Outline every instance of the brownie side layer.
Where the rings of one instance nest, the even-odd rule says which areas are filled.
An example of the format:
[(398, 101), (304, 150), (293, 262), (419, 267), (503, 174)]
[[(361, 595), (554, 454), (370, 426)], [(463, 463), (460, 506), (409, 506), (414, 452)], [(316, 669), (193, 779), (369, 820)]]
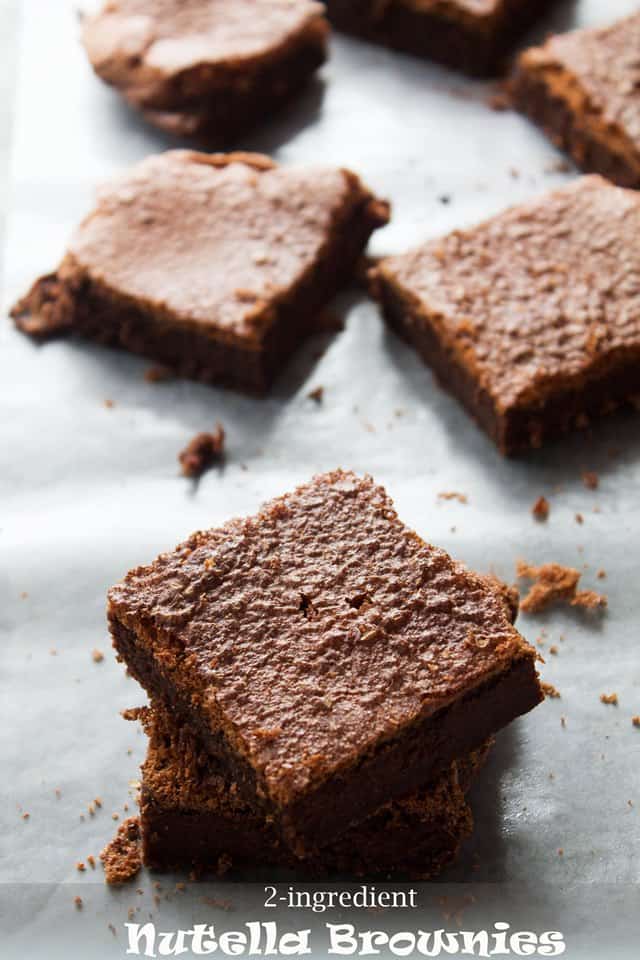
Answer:
[(393, 0), (385, 5), (383, 13), (375, 12), (377, 5), (368, 0), (326, 0), (329, 18), (338, 29), (393, 48), (433, 60), (476, 76), (487, 76), (499, 72), (505, 55), (521, 34), (536, 21), (553, 0), (540, 0), (531, 3), (526, 0), (506, 0), (500, 13), (488, 18), (472, 17), (453, 10), (448, 14), (412, 9), (410, 3)]
[(570, 155), (578, 167), (588, 172), (599, 173), (621, 187), (640, 188), (640, 165), (631, 153), (616, 149), (616, 145), (607, 130), (607, 125), (599, 121), (599, 111), (587, 103), (580, 109), (574, 109), (569, 101), (562, 96), (553, 92), (546, 80), (544, 71), (528, 66), (525, 61), (519, 62), (510, 80), (509, 89), (514, 106), (538, 125), (555, 145)]
[(444, 344), (426, 314), (416, 311), (390, 283), (379, 275), (375, 281), (375, 294), (381, 304), (385, 318), (393, 330), (414, 347), (422, 358), (432, 369), (439, 383), (459, 400), (472, 417), (492, 439), (504, 455), (512, 456), (540, 446), (550, 440), (557, 439), (576, 427), (587, 427), (591, 418), (602, 416), (632, 401), (638, 393), (638, 371), (640, 363), (640, 352), (631, 350), (620, 351), (616, 362), (608, 364), (603, 370), (574, 385), (568, 381), (566, 388), (557, 390), (536, 405), (509, 408), (501, 414), (487, 390), (480, 387), (473, 375)]
[[(172, 322), (171, 317), (160, 317), (153, 311), (102, 289), (85, 275), (60, 278), (60, 272), (40, 279), (12, 311), (13, 318), (23, 331), (38, 338), (73, 332), (107, 346), (120, 347), (168, 366), (184, 377), (258, 393), (265, 392), (293, 352), (316, 328), (318, 312), (350, 278), (372, 232), (385, 221), (380, 206), (367, 197), (338, 218), (318, 260), (288, 299), (277, 305), (273, 323), (263, 340), (247, 343), (224, 336), (207, 335), (196, 328)], [(38, 327), (38, 317), (45, 318)]]
[(330, 842), (309, 861), (298, 861), (280, 842), (270, 818), (256, 816), (239, 801), (229, 783), (210, 773), (209, 757), (184, 726), (177, 726), (172, 716), (156, 706), (136, 712), (150, 740), (143, 768), (140, 807), (144, 862), (156, 870), (182, 867), (200, 872), (220, 872), (232, 866), (256, 867), (278, 865), (292, 868), (303, 875), (332, 872), (362, 875), (403, 874), (422, 879), (432, 877), (454, 858), (462, 840), (472, 832), (472, 817), (464, 796), (486, 759), (491, 742), (453, 765), (434, 783), (401, 800), (389, 803), (360, 825), (350, 829), (337, 841)]
[(513, 662), (511, 667), (473, 691), (459, 702), (443, 708), (427, 719), (414, 725), (400, 740), (385, 742), (362, 759), (328, 780), (284, 810), (276, 810), (261, 798), (254, 771), (236, 752), (232, 751), (221, 733), (217, 734), (204, 722), (197, 706), (165, 677), (149, 653), (137, 642), (134, 634), (112, 617), (110, 625), (115, 648), (133, 675), (147, 691), (190, 727), (229, 779), (234, 781), (243, 800), (254, 809), (262, 808), (273, 814), (286, 843), (300, 856), (324, 845), (329, 837), (337, 837), (351, 825), (362, 821), (392, 797), (408, 794), (440, 775), (453, 760), (471, 752), (513, 719), (535, 707), (542, 699), (533, 658), (527, 656)]

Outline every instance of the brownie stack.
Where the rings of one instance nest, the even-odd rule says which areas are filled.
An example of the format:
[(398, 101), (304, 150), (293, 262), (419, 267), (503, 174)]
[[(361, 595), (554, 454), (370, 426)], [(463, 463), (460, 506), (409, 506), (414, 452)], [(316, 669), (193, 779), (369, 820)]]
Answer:
[(492, 733), (542, 700), (533, 651), (514, 628), (515, 605), (509, 592), (496, 580), (471, 573), (402, 525), (385, 491), (368, 478), (336, 470), (268, 503), (256, 516), (196, 534), (172, 552), (130, 572), (109, 594), (109, 618), (115, 649), (152, 698), (143, 720), (150, 740), (142, 779), (141, 818), (145, 863), (157, 869), (184, 867), (201, 871), (274, 864), (307, 871), (430, 877), (451, 860), (472, 826), (465, 793), (486, 754)]

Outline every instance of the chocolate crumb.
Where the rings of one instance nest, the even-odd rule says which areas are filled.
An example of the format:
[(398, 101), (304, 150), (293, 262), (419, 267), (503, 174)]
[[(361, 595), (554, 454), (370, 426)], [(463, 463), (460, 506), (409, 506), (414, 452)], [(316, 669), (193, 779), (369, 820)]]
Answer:
[(75, 898), (74, 896), (74, 904), (77, 909), (81, 909), (83, 906), (83, 901), (81, 897), (80, 896), (76, 896)]
[(587, 489), (594, 490), (598, 488), (599, 484), (599, 478), (598, 474), (592, 471), (584, 471), (582, 474), (582, 480), (584, 485)]
[(600, 569), (597, 573), (597, 578), (600, 579), (605, 579), (607, 575), (605, 570), (604, 569)]
[(640, 715), (636, 715), (631, 718), (632, 725), (637, 728), (640, 728)]
[(550, 512), (550, 506), (548, 501), (544, 496), (540, 496), (536, 501), (532, 509), (532, 513), (535, 519), (542, 522), (547, 520)]
[(581, 577), (580, 571), (551, 562), (537, 567), (520, 560), (517, 565), (517, 574), (519, 578), (531, 580), (533, 584), (529, 591), (521, 601), (520, 607), (524, 612), (537, 613), (555, 602), (562, 601), (569, 602), (572, 606), (590, 609), (607, 606), (607, 598), (592, 591), (576, 591)]
[(310, 391), (307, 396), (312, 400), (318, 404), (321, 404), (323, 400), (324, 390), (324, 386), (318, 386)]
[(121, 884), (133, 879), (139, 872), (142, 866), (139, 819), (134, 816), (124, 821), (119, 827), (114, 837), (101, 852), (100, 857), (105, 873), (105, 879), (108, 884)]
[(91, 654), (93, 662), (98, 663), (102, 662), (104, 659), (104, 654), (98, 649), (93, 649)]
[(76, 863), (76, 869), (80, 872), (84, 872), (86, 869), (85, 864), (80, 861)]
[(95, 858), (92, 854), (87, 857), (87, 861), (93, 870), (94, 868), (95, 870), (96, 860), (95, 862)]
[(575, 522), (581, 525), (584, 523), (584, 518), (582, 514), (580, 513), (576, 513), (575, 516)]
[(148, 383), (157, 383), (166, 381), (173, 378), (173, 373), (170, 368), (160, 365), (154, 365), (147, 369), (144, 374), (144, 380)]
[(542, 681), (541, 683), (541, 687), (545, 697), (552, 699), (560, 698), (560, 693), (554, 685), (548, 682)]
[(549, 647), (549, 653), (553, 655), (557, 655), (559, 651), (557, 645), (554, 644)]
[(182, 467), (182, 475), (189, 477), (196, 478), (200, 476), (216, 462), (220, 462), (224, 455), (225, 433), (222, 425), (218, 423), (213, 433), (207, 433), (203, 432), (196, 435), (179, 455), (178, 459)]
[(462, 504), (468, 504), (468, 498), (465, 494), (454, 491), (444, 491), (439, 493), (438, 494), (438, 499), (447, 501), (456, 500)]
[(610, 694), (604, 694), (604, 693), (600, 695), (600, 701), (604, 704), (617, 706), (619, 704), (617, 692), (614, 692)]

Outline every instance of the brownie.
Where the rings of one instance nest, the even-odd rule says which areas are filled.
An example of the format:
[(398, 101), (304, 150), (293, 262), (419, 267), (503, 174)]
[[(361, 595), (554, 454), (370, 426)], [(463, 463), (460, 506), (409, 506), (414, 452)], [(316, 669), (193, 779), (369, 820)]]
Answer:
[(273, 865), (292, 869), (304, 876), (337, 872), (354, 875), (402, 875), (424, 880), (433, 877), (455, 858), (462, 841), (471, 834), (473, 819), (464, 795), (488, 753), (489, 743), (453, 764), (435, 783), (401, 800), (387, 803), (360, 825), (348, 829), (339, 840), (329, 844), (309, 860), (298, 860), (282, 843), (271, 821), (243, 803), (227, 780), (210, 772), (209, 759), (187, 728), (178, 726), (167, 712), (156, 706), (142, 718), (150, 742), (142, 769), (140, 812), (144, 863), (155, 870), (187, 869), (202, 872), (225, 872), (230, 868), (248, 869)]
[(83, 19), (82, 41), (96, 74), (126, 97), (126, 101), (150, 122), (170, 133), (204, 139), (209, 146), (226, 147), (298, 94), (326, 58), (329, 27), (321, 4), (307, 0), (233, 0), (109, 0), (98, 13)]
[(381, 0), (326, 0), (328, 15), (333, 24), (339, 29), (391, 47), (434, 60), (473, 75), (490, 75), (500, 72), (506, 55), (522, 33), (538, 19), (554, 0)]
[(387, 494), (369, 478), (335, 470), (266, 505), (257, 515), (195, 534), (175, 550), (132, 572), (109, 592), (108, 615), (115, 649), (147, 691), (190, 725), (224, 777), (233, 780), (242, 800), (269, 815), (297, 856), (321, 846), (386, 803), (418, 789), (510, 721), (542, 700), (533, 651), (511, 624), (512, 613), (495, 584), (466, 570), (441, 550), (426, 543), (401, 523)]
[(594, 174), (501, 214), (473, 228), (429, 242), (411, 252), (384, 260), (372, 273), (372, 287), (391, 326), (415, 347), (445, 388), (455, 395), (505, 455), (538, 446), (638, 396), (640, 380), (640, 247), (637, 240), (640, 223), (640, 194), (614, 186)]
[(551, 37), (544, 45), (527, 50), (519, 57), (510, 82), (512, 98), (516, 106), (540, 126), (555, 144), (569, 153), (577, 165), (586, 171), (600, 173), (621, 186), (640, 188), (640, 112), (638, 108), (640, 29), (640, 13), (636, 13), (607, 27), (579, 30)]
[(148, 158), (101, 191), (95, 209), (78, 227), (58, 271), (37, 281), (27, 296), (12, 309), (19, 329), (39, 339), (68, 331), (149, 357), (188, 377), (256, 392), (265, 391), (297, 346), (314, 330), (318, 314), (342, 285), (348, 282), (372, 231), (388, 220), (388, 206), (374, 197), (351, 171), (331, 167), (285, 168), (258, 154), (204, 154), (185, 151), (171, 151)]

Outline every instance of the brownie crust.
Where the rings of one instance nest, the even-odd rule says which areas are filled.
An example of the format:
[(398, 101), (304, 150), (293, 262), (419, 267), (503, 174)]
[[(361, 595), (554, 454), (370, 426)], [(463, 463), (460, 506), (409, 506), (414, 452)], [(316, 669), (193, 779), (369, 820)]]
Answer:
[(117, 0), (83, 21), (82, 40), (95, 71), (104, 81), (117, 89), (148, 121), (170, 133), (206, 140), (209, 146), (225, 147), (296, 95), (326, 58), (329, 27), (321, 4), (307, 0), (294, 4), (281, 0), (236, 0), (231, 7), (222, 0)]
[(557, 146), (567, 152), (582, 170), (601, 174), (622, 187), (640, 188), (640, 125), (637, 118), (637, 70), (635, 58), (640, 41), (640, 13), (603, 28), (583, 30), (552, 37), (542, 46), (525, 51), (518, 59), (509, 84), (514, 105), (536, 123)]
[[(388, 220), (388, 206), (374, 197), (351, 171), (283, 169), (259, 154), (206, 155), (174, 150), (144, 162), (102, 192), (97, 208), (77, 229), (66, 257), (56, 273), (40, 279), (11, 312), (19, 329), (37, 339), (72, 333), (154, 359), (186, 377), (254, 392), (265, 392), (297, 346), (314, 331), (318, 313), (351, 275), (372, 231)], [(112, 238), (125, 235), (129, 241), (122, 247)]]
[(434, 0), (429, 4), (412, 2), (408, 0), (384, 0), (381, 4), (369, 0), (326, 0), (329, 19), (338, 29), (393, 48), (436, 61), (475, 76), (489, 76), (500, 72), (505, 57), (517, 40), (552, 4), (553, 0), (489, 0), (482, 4), (470, 4), (462, 0)]
[(622, 190), (593, 175), (469, 229), (456, 232), (404, 255), (383, 261), (371, 274), (372, 289), (391, 327), (416, 348), (443, 386), (454, 395), (507, 456), (538, 447), (628, 402), (635, 402), (640, 365), (640, 326), (637, 319), (637, 291), (622, 264), (636, 260), (636, 231), (640, 226), (640, 199), (635, 192)]
[(440, 779), (402, 800), (386, 804), (361, 824), (348, 830), (337, 842), (332, 839), (312, 858), (300, 861), (283, 845), (273, 824), (242, 803), (229, 783), (211, 773), (209, 758), (186, 728), (177, 726), (167, 713), (155, 706), (142, 720), (150, 740), (142, 775), (140, 805), (144, 863), (155, 870), (184, 868), (201, 872), (219, 872), (233, 867), (248, 868), (275, 865), (293, 869), (300, 875), (309, 876), (337, 873), (361, 876), (402, 875), (417, 879), (430, 879), (455, 858), (462, 841), (471, 833), (473, 820), (464, 796), (485, 760), (491, 743), (451, 766)]
[[(270, 502), (256, 517), (198, 535), (148, 568), (138, 568), (110, 592), (109, 619), (116, 650), (148, 692), (189, 724), (220, 769), (227, 769), (245, 802), (271, 812), (287, 842), (299, 855), (366, 817), (391, 798), (409, 793), (541, 700), (533, 652), (511, 625), (512, 614), (494, 585), (468, 572), (402, 526), (387, 496), (370, 481), (340, 471), (320, 477), (286, 497)], [(260, 598), (255, 612), (246, 604), (258, 588)], [(245, 621), (231, 610), (251, 610)]]

